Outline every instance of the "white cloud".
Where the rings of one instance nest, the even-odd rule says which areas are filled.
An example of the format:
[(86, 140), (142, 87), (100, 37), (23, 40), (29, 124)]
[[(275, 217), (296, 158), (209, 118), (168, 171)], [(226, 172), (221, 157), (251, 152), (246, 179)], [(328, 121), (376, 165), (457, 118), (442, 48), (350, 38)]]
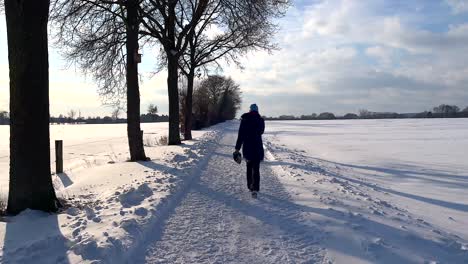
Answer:
[(468, 11), (468, 2), (465, 0), (446, 0), (446, 1), (452, 9), (452, 11), (456, 14), (458, 14), (463, 13)]
[(393, 51), (391, 48), (387, 48), (379, 45), (378, 46), (374, 46), (367, 48), (365, 52), (367, 56), (375, 57), (383, 63), (385, 64), (389, 64), (391, 63), (394, 52)]

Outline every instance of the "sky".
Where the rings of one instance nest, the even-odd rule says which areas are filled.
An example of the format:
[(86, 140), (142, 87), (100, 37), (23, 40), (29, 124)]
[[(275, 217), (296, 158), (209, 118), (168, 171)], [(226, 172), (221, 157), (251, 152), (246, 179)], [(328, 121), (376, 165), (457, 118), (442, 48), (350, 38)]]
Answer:
[[(367, 109), (373, 111), (418, 112), (428, 110), (439, 104), (455, 104), (462, 108), (468, 107), (468, 0), (296, 0), (282, 19), (278, 20), (279, 29), (274, 39), (280, 49), (270, 53), (256, 50), (242, 59), (242, 70), (233, 65), (225, 65), (222, 74), (229, 76), (239, 83), (243, 92), (243, 103), (241, 111), (247, 111), (250, 103), (257, 103), (263, 116), (276, 116), (284, 114), (301, 115), (328, 111), (341, 114)], [(92, 79), (73, 67), (67, 67), (67, 63), (60, 55), (60, 48), (52, 45), (49, 50), (50, 60), (50, 106), (52, 115), (65, 114), (71, 109), (80, 110), (83, 116), (110, 115), (112, 108), (103, 106), (96, 92), (97, 88)], [(161, 113), (167, 113), (167, 96), (166, 73), (153, 74), (156, 62), (156, 54), (150, 50), (143, 50), (143, 62), (140, 66), (142, 112), (151, 103), (158, 105)], [(3, 15), (0, 19), (0, 109), (8, 109), (8, 64), (5, 20)]]

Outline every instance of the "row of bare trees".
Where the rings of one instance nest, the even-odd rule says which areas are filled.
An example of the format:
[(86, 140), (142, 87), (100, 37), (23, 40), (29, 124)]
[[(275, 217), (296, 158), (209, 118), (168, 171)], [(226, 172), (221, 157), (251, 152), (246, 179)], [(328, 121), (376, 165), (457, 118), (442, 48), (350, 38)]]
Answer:
[(193, 92), (193, 84), (195, 78), (220, 66), (220, 58), (238, 64), (240, 56), (253, 49), (274, 49), (271, 40), (276, 28), (274, 20), (283, 14), (289, 0), (72, 0), (40, 0), (28, 1), (4, 0), (7, 25), (10, 78), (10, 183), (7, 212), (15, 214), (27, 208), (49, 211), (56, 211), (60, 206), (52, 185), (50, 163), (48, 55), (48, 25), (51, 20), (54, 41), (69, 61), (94, 78), (105, 102), (124, 105), (127, 111), (127, 129), (131, 161), (146, 160), (140, 128), (140, 101), (138, 63), (141, 58), (139, 52), (146, 46), (159, 47), (160, 52), (153, 55), (160, 69), (167, 69), (167, 85), (169, 101), (169, 144), (180, 144), (179, 99), (179, 74), (186, 76), (188, 81), (184, 133), (186, 139), (191, 139)]
[[(67, 58), (76, 63), (86, 72), (91, 73), (100, 85), (101, 95), (112, 101), (119, 100), (126, 89), (126, 104), (128, 119), (128, 131), (131, 160), (145, 160), (145, 156), (137, 119), (139, 108), (138, 70), (135, 60), (138, 56), (138, 50), (146, 45), (159, 47), (160, 52), (153, 55), (158, 61), (158, 69), (166, 69), (168, 74), (167, 85), (169, 100), (169, 144), (181, 144), (180, 131), (178, 88), (179, 76), (181, 72), (188, 80), (184, 138), (191, 139), (191, 117), (189, 113), (192, 104), (193, 84), (197, 73), (206, 72), (212, 67), (219, 66), (219, 59), (225, 59), (238, 63), (238, 56), (252, 49), (265, 49), (270, 50), (274, 48), (270, 41), (276, 28), (272, 20), (282, 14), (288, 2), (284, 0), (263, 0), (259, 1), (241, 0), (170, 0), (166, 1), (142, 0), (113, 1), (93, 0), (54, 0), (52, 11), (52, 19), (57, 25), (58, 30), (57, 39)], [(127, 78), (123, 78), (125, 71)]]
[[(182, 131), (191, 131), (192, 128), (199, 129), (213, 125), (228, 120), (234, 119), (241, 105), (241, 92), (240, 87), (233, 79), (217, 75), (209, 76), (193, 87), (193, 101), (192, 108), (189, 112), (193, 121), (188, 122), (186, 121), (187, 113), (187, 106), (186, 101), (188, 97), (188, 88), (186, 84), (181, 88), (180, 95), (182, 126)], [(191, 125), (192, 127), (187, 129), (185, 125)]]

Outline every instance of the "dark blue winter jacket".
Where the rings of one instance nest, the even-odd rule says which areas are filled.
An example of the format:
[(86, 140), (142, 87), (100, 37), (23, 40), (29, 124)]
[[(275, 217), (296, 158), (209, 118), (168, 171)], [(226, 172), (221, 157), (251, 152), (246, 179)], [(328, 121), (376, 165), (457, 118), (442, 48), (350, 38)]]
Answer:
[(264, 159), (264, 152), (262, 138), (262, 134), (264, 133), (265, 125), (264, 120), (257, 112), (253, 111), (252, 112), (246, 113), (241, 116), (241, 123), (239, 129), (238, 136), (235, 149), (240, 150), (242, 146), (243, 155), (246, 160), (251, 161), (260, 161)]

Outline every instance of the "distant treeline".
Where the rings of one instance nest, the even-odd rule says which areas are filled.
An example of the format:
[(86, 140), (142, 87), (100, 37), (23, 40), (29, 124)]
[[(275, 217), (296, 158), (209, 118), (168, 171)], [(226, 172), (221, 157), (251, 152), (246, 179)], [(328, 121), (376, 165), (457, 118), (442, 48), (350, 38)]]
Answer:
[(462, 110), (456, 105), (449, 105), (443, 104), (433, 108), (432, 111), (426, 111), (418, 113), (407, 113), (385, 112), (374, 112), (366, 110), (360, 110), (358, 114), (352, 113), (348, 113), (342, 116), (336, 116), (330, 112), (324, 112), (319, 114), (303, 115), (299, 116), (287, 115), (282, 115), (278, 117), (265, 117), (266, 120), (322, 120), (345, 119), (393, 119), (416, 118), (468, 118), (468, 106)]
[[(126, 123), (128, 119), (124, 118), (117, 118), (109, 116), (99, 117), (101, 116), (94, 117), (80, 118), (72, 119), (69, 117), (64, 117), (58, 116), (60, 117), (51, 117), (50, 122), (54, 124), (103, 124), (122, 123)], [(162, 122), (168, 122), (168, 115), (158, 115), (144, 114), (140, 116), (141, 123)]]
[[(209, 80), (195, 88), (194, 95), (194, 109), (193, 113), (194, 119), (193, 128), (198, 129), (224, 121), (232, 119), (235, 116), (240, 105), (240, 92), (237, 84), (228, 79), (223, 79), (219, 82), (224, 85), (218, 85), (217, 80), (213, 79)], [(330, 112), (325, 112), (318, 114), (296, 116), (290, 115), (282, 115), (278, 117), (265, 117), (266, 120), (319, 120), (348, 119), (393, 119), (416, 118), (468, 118), (468, 106), (462, 110), (457, 106), (441, 104), (440, 106), (434, 107), (432, 111), (426, 111), (418, 113), (375, 112), (360, 109), (359, 114), (352, 113), (348, 113), (342, 116), (336, 116)], [(55, 124), (100, 124), (127, 123), (126, 119), (117, 117), (120, 112), (116, 109), (111, 116), (98, 117), (91, 117), (83, 118), (80, 113), (76, 118), (77, 111), (71, 110), (67, 116), (63, 115), (50, 118), (50, 123)], [(140, 118), (142, 123), (160, 122), (168, 122), (169, 119), (167, 115), (160, 115), (156, 114), (158, 107), (152, 104), (148, 108), (148, 114), (142, 114)], [(0, 111), (0, 125), (9, 125), (9, 113), (5, 111)], [(185, 100), (185, 95), (183, 91), (181, 93), (181, 100)], [(183, 116), (181, 122), (183, 127)]]
[[(202, 81), (194, 86), (193, 96), (191, 126), (192, 129), (197, 130), (229, 120), (231, 120), (235, 118), (242, 102), (240, 86), (232, 78), (216, 75), (214, 75), (202, 80)], [(185, 114), (186, 112), (187, 88), (184, 82), (180, 90), (180, 116), (182, 131), (184, 131), (186, 123)]]
[[(70, 111), (69, 116), (61, 115), (57, 116), (59, 117), (50, 116), (50, 124), (105, 124), (126, 123), (128, 119), (122, 118), (117, 117), (119, 116), (109, 116), (99, 117), (101, 116), (83, 118), (85, 117), (75, 117), (73, 113), (75, 111)], [(168, 122), (168, 115), (162, 115), (147, 113), (140, 116), (142, 123), (161, 122)], [(0, 111), (0, 125), (9, 125), (9, 117), (8, 112), (4, 111)]]

